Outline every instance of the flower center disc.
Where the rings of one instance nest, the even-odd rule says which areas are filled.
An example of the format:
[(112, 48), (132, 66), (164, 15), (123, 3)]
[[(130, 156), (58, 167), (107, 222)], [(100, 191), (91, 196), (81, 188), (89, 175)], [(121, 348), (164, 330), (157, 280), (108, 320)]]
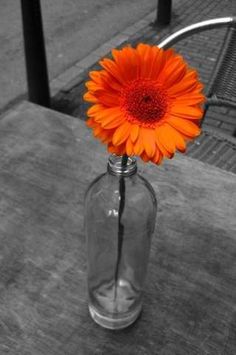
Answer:
[(132, 122), (137, 122), (141, 123), (145, 126), (149, 126), (159, 121), (165, 114), (167, 110), (168, 104), (168, 100), (166, 92), (162, 89), (154, 82), (150, 80), (136, 80), (123, 89), (121, 96), (121, 105), (123, 109), (127, 115), (127, 119)]

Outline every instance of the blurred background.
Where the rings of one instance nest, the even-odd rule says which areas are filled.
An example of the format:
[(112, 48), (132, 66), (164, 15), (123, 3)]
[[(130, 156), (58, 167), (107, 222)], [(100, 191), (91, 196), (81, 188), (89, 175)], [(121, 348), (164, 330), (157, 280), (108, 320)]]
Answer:
[[(41, 0), (41, 4), (49, 77), (50, 80), (58, 75), (79, 60), (83, 58), (93, 50), (126, 27), (142, 18), (151, 11), (155, 9), (157, 2), (156, 0), (115, 0)], [(20, 0), (0, 0), (0, 46), (1, 50), (0, 63), (0, 85), (1, 89), (0, 102), (0, 111), (3, 111), (5, 106), (20, 95), (27, 91), (26, 82), (23, 42)]]

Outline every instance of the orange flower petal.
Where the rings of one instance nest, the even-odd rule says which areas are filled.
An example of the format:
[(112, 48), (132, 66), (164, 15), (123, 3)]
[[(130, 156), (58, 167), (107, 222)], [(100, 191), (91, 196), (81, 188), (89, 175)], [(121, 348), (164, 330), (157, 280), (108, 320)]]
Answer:
[(196, 82), (191, 80), (187, 80), (183, 79), (182, 81), (176, 84), (169, 88), (168, 89), (168, 93), (171, 95), (181, 95), (181, 93), (185, 93), (189, 91), (190, 92), (194, 90), (196, 86)]
[(143, 45), (142, 43), (137, 46), (137, 51), (139, 55), (141, 63), (140, 70), (140, 77), (143, 78), (149, 78), (150, 72), (150, 62), (153, 58), (152, 57), (152, 53), (151, 46), (144, 44)]
[(96, 104), (92, 106), (88, 109), (87, 114), (89, 116), (94, 116), (95, 114), (103, 111), (105, 107), (103, 105), (99, 104)]
[(125, 119), (121, 113), (117, 112), (118, 113), (103, 120), (103, 122), (101, 124), (103, 128), (107, 129), (111, 129), (115, 128), (120, 125), (124, 123), (125, 121)]
[(171, 95), (175, 94), (180, 95), (183, 93), (191, 92), (197, 88), (201, 90), (203, 86), (198, 86), (197, 78), (197, 74), (195, 70), (189, 70), (186, 74), (182, 80), (176, 83), (171, 87), (168, 88), (168, 93)]
[(176, 55), (176, 53), (174, 49), (172, 48), (168, 48), (170, 49), (165, 50), (165, 60), (166, 64), (170, 62), (171, 62), (171, 61)]
[(131, 137), (129, 137), (126, 142), (126, 153), (129, 157), (130, 156), (134, 154), (133, 149), (133, 144), (130, 138)]
[(99, 137), (100, 135), (103, 131), (101, 127), (99, 126), (94, 126), (93, 129), (93, 133), (95, 137)]
[(159, 151), (161, 150), (157, 150), (156, 153), (152, 159), (153, 163), (157, 164), (161, 164), (163, 159), (163, 156), (161, 152)]
[(164, 124), (164, 125), (157, 128), (156, 129), (156, 135), (158, 143), (158, 145), (161, 151), (162, 151), (161, 148), (164, 148), (163, 154), (167, 152), (168, 152), (167, 156), (172, 156), (175, 152), (176, 148), (174, 142), (169, 133), (168, 129), (166, 129), (166, 124)]
[(120, 111), (118, 107), (110, 107), (110, 108), (102, 106), (104, 107), (103, 110), (100, 110), (98, 111), (93, 115), (94, 119), (96, 122), (102, 124), (107, 118), (108, 120), (113, 117), (115, 117), (113, 116), (119, 117), (120, 113)]
[(104, 69), (120, 83), (123, 85), (126, 81), (126, 78), (123, 78), (116, 63), (113, 61), (109, 59), (106, 58), (102, 60), (99, 63)]
[(175, 58), (172, 63), (166, 64), (159, 77), (159, 80), (162, 81), (165, 87), (168, 88), (172, 86), (174, 84), (181, 81), (184, 77), (186, 73), (187, 69), (185, 64), (181, 58)]
[(133, 80), (135, 80), (139, 75), (140, 68), (139, 63), (139, 59), (136, 52), (137, 51), (130, 47), (126, 47), (120, 50), (116, 50), (116, 49), (112, 50), (112, 54), (114, 58), (116, 63), (119, 67), (119, 71), (121, 72), (123, 77), (126, 78), (126, 82)]
[(101, 79), (102, 73), (106, 73), (105, 72), (104, 70), (99, 70), (101, 71), (91, 71), (89, 72), (89, 76), (94, 82), (99, 84), (101, 83)]
[(197, 92), (195, 93), (190, 93), (185, 95), (177, 96), (175, 95), (171, 97), (170, 95), (171, 100), (172, 98), (176, 101), (174, 101), (174, 106), (179, 105), (189, 105), (189, 104), (193, 105), (197, 105), (201, 104), (205, 102), (205, 96), (202, 94)]
[(141, 158), (144, 162), (148, 162), (150, 159), (150, 157), (146, 154), (145, 150), (140, 156)]
[(161, 164), (162, 160), (163, 160), (163, 156), (160, 150), (158, 149), (157, 148), (154, 157), (153, 155), (152, 162), (156, 164)]
[(167, 134), (170, 140), (172, 140), (174, 143), (176, 148), (181, 152), (185, 152), (186, 150), (186, 144), (183, 137), (181, 133), (180, 133), (175, 129), (167, 123), (166, 122), (165, 128), (167, 132)]
[(85, 85), (92, 93), (96, 93), (96, 91), (103, 90), (108, 91), (114, 94), (114, 93), (117, 94), (117, 90), (119, 92), (122, 88), (121, 84), (113, 77), (107, 72), (104, 70), (100, 70), (102, 71), (91, 71), (89, 74), (92, 80), (85, 83)]
[(202, 108), (195, 106), (196, 107), (184, 105), (178, 104), (174, 104), (170, 111), (170, 114), (178, 117), (193, 120), (198, 120), (202, 118), (203, 112)]
[(128, 138), (130, 134), (130, 130), (131, 124), (129, 122), (125, 121), (122, 125), (117, 128), (113, 136), (112, 143), (115, 145), (119, 145), (124, 142)]
[(156, 144), (158, 148), (164, 157), (166, 157), (170, 159), (173, 157), (173, 152), (172, 154), (166, 149), (165, 148), (161, 143), (158, 137), (156, 137)]
[(110, 90), (112, 90), (120, 92), (122, 90), (122, 86), (119, 82), (118, 80), (117, 80), (112, 76), (108, 73), (104, 71), (104, 72), (101, 77), (103, 82), (106, 87), (110, 88)]
[[(140, 60), (142, 64), (140, 64), (144, 67), (141, 72), (141, 76), (148, 78), (148, 79), (157, 80), (158, 77), (165, 64), (165, 55), (163, 50), (155, 46), (151, 46), (148, 51), (145, 48), (145, 55), (144, 60)], [(141, 45), (141, 47), (141, 54), (143, 50)]]
[(112, 154), (116, 154), (117, 149), (118, 148), (113, 145), (114, 144), (109, 143), (107, 147), (108, 151)]
[(154, 129), (152, 129), (141, 127), (140, 131), (140, 135), (141, 135), (144, 147), (146, 153), (150, 158), (153, 157), (156, 151), (155, 134), (155, 133)]
[(108, 150), (109, 152), (120, 156), (125, 154), (126, 152), (125, 148), (125, 144), (122, 144), (118, 146), (115, 146), (111, 143), (109, 143), (108, 146)]
[(100, 90), (101, 91), (96, 92), (96, 97), (100, 103), (108, 107), (112, 107), (117, 106), (118, 102), (117, 95), (113, 94), (113, 93)]
[(135, 142), (133, 150), (134, 150), (134, 154), (139, 156), (144, 150), (144, 147), (141, 135), (139, 133), (139, 135), (136, 141)]
[(134, 123), (131, 127), (130, 137), (133, 143), (135, 142), (138, 137), (139, 131), (139, 126), (135, 124)]
[(86, 125), (91, 128), (93, 128), (94, 124), (94, 119), (92, 118), (88, 118), (86, 121)]
[(103, 143), (107, 143), (110, 142), (110, 132), (103, 130), (99, 133), (99, 137), (100, 139)]
[(152, 56), (153, 56), (152, 60), (150, 64), (149, 73), (149, 78), (155, 80), (158, 78), (159, 74), (163, 68), (165, 64), (165, 55), (163, 49), (157, 48), (159, 47), (154, 46), (153, 48), (152, 46)]
[(175, 118), (171, 117), (170, 119), (169, 117), (167, 121), (169, 125), (170, 125), (178, 131), (189, 137), (193, 137), (192, 138), (196, 137), (200, 134), (201, 130), (198, 126), (191, 121), (180, 118)]
[(85, 84), (86, 88), (91, 91), (91, 90), (93, 91), (97, 89), (98, 88), (102, 89), (101, 85), (99, 88), (98, 84), (97, 84), (92, 81), (87, 81)]
[(99, 103), (99, 100), (93, 95), (89, 92), (87, 92), (83, 95), (83, 99), (86, 101), (93, 103)]

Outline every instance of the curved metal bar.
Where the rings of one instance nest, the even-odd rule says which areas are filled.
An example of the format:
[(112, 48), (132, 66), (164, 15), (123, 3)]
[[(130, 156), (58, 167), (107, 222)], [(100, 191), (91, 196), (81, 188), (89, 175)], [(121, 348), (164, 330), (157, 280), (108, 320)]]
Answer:
[(222, 106), (226, 106), (230, 108), (236, 109), (236, 103), (232, 101), (231, 101), (228, 99), (222, 99), (212, 96), (214, 97), (207, 98), (206, 105), (212, 105), (222, 107)]
[(169, 48), (174, 45), (178, 41), (183, 39), (190, 35), (203, 31), (211, 29), (219, 28), (232, 25), (232, 24), (236, 24), (236, 18), (234, 17), (224, 17), (220, 18), (217, 18), (200, 22), (191, 25), (183, 28), (169, 36), (161, 42), (157, 47), (165, 49)]

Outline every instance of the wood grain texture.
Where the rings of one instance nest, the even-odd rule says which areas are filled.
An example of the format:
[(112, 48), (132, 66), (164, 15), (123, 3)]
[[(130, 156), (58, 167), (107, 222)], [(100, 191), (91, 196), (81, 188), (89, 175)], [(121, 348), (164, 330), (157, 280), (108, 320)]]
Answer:
[(148, 274), (145, 291), (143, 312), (140, 318), (133, 326), (121, 331), (111, 331), (100, 328), (89, 317), (86, 298), (86, 256), (83, 223), (83, 201), (85, 191), (92, 179), (106, 169), (107, 154), (104, 147), (94, 140), (82, 121), (25, 102), (0, 119), (0, 324), (0, 355), (85, 355), (96, 354), (173, 355), (218, 354), (231, 355), (236, 354), (236, 175), (224, 171), (183, 156), (177, 156), (174, 160), (165, 162), (161, 167), (139, 163), (140, 171), (152, 184), (157, 193), (159, 203), (156, 230), (153, 240)]

